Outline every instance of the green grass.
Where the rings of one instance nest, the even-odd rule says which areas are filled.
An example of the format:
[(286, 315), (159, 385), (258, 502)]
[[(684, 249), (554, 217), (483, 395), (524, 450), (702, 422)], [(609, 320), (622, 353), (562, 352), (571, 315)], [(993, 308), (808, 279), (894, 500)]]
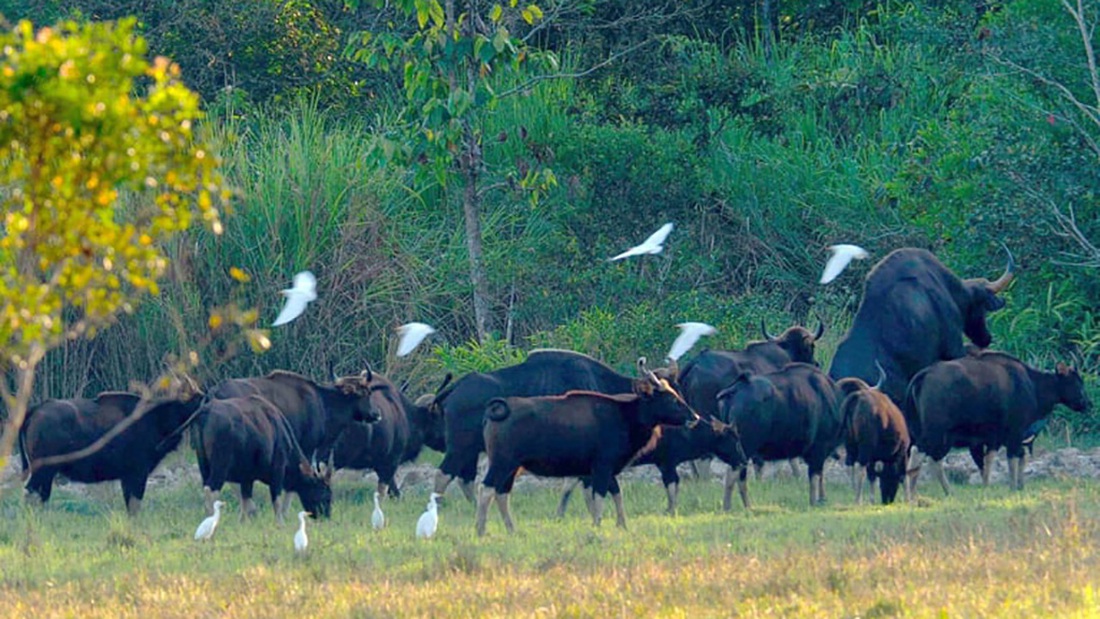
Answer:
[(594, 528), (577, 499), (564, 521), (553, 518), (558, 488), (517, 488), (512, 504), (519, 532), (507, 536), (494, 510), (486, 538), (474, 536), (474, 509), (453, 490), (440, 512), (440, 531), (436, 539), (419, 543), (412, 534), (428, 489), (411, 488), (402, 500), (384, 503), (390, 526), (377, 534), (369, 528), (371, 488), (361, 481), (340, 481), (332, 521), (310, 524), (310, 555), (297, 558), (290, 548), (295, 522), (278, 527), (262, 494), (265, 510), (257, 520), (241, 524), (234, 499), (212, 543), (198, 544), (190, 538), (203, 514), (197, 481), (172, 489), (152, 488), (139, 519), (126, 518), (116, 483), (93, 486), (79, 493), (59, 488), (46, 509), (28, 508), (12, 490), (0, 495), (0, 616), (160, 617), (585, 616), (685, 616), (974, 617), (1091, 616), (1096, 611), (1099, 488), (1091, 481), (1033, 482), (1020, 494), (1003, 487), (962, 487), (949, 499), (927, 484), (918, 505), (854, 506), (849, 488), (832, 483), (828, 507), (810, 509), (803, 479), (779, 479), (750, 485), (756, 509), (722, 514), (719, 482), (685, 482), (678, 517), (663, 515), (664, 493), (658, 484), (628, 483), (624, 489), (630, 529)]

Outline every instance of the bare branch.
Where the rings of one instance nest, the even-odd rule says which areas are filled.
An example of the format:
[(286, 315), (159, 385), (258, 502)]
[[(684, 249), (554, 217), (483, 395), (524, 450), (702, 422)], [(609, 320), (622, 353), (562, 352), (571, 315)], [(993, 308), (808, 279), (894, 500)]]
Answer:
[(1051, 227), (1054, 234), (1075, 243), (1080, 249), (1080, 253), (1060, 252), (1066, 258), (1051, 260), (1055, 264), (1085, 268), (1100, 268), (1100, 247), (1093, 243), (1078, 226), (1075, 211), (1072, 205), (1062, 208), (1052, 199), (1034, 188), (1024, 181), (1018, 174), (1009, 172), (1009, 176), (1028, 197), (1036, 202), (1043, 204), (1052, 216), (1053, 220)]
[(604, 60), (584, 70), (575, 72), (546, 74), (532, 77), (519, 85), (496, 94), (497, 98), (504, 98), (515, 95), (529, 89), (539, 82), (558, 79), (575, 79), (585, 77), (627, 55), (632, 53), (656, 40), (651, 38), (613, 54)]

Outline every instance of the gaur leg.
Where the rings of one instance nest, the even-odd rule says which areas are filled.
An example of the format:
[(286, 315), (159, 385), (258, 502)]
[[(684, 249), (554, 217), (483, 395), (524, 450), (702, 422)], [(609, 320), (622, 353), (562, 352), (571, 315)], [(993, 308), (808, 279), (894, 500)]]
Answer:
[(943, 467), (942, 457), (939, 459), (933, 459), (932, 466), (933, 472), (936, 478), (939, 482), (944, 492), (945, 496), (951, 496), (949, 485), (944, 468)]
[(591, 479), (593, 495), (594, 521), (594, 525), (598, 527), (602, 522), (603, 503), (604, 499), (612, 488), (613, 483), (617, 485), (611, 471), (611, 467), (607, 464), (603, 463), (598, 463), (593, 469), (593, 474)]
[(667, 496), (667, 507), (666, 512), (670, 515), (674, 515), (676, 512), (680, 478), (675, 466), (662, 467), (661, 471), (662, 481), (665, 487)]
[(750, 509), (750, 503), (748, 494), (747, 477), (747, 468), (742, 468), (739, 472), (737, 479), (738, 488), (744, 509)]
[(917, 483), (921, 470), (922, 465), (924, 460), (924, 456), (915, 444), (910, 446), (907, 456), (906, 463), (906, 475), (908, 479), (908, 488), (910, 500), (914, 499), (916, 495)]
[(583, 494), (587, 510), (591, 517), (595, 520), (596, 516), (596, 508), (594, 499), (594, 495), (590, 478), (583, 487)]
[(219, 498), (221, 488), (220, 484), (216, 489), (209, 486), (204, 486), (203, 490), (204, 494), (204, 506), (207, 515), (213, 515), (213, 503)]
[(382, 481), (380, 476), (376, 489), (380, 499), (384, 499), (389, 496), (389, 492), (390, 486), (386, 483)]
[(510, 512), (509, 498), (519, 471), (519, 467), (511, 467), (511, 473), (504, 479), (503, 483), (499, 483), (494, 486), (497, 488), (496, 497), (496, 503), (506, 529), (510, 533), (515, 533), (515, 527)]
[(36, 495), (40, 503), (43, 505), (48, 501), (52, 493), (52, 484), (57, 473), (56, 469), (49, 467), (44, 467), (34, 471), (31, 475), (25, 487), (25, 492), (30, 496)]
[(616, 525), (623, 529), (627, 529), (625, 509), (622, 498), (621, 489), (615, 477), (612, 477), (609, 489), (616, 509)]
[(482, 485), (477, 505), (476, 528), (477, 535), (480, 537), (485, 535), (487, 525), (488, 509), (495, 496), (495, 491), (490, 485)]
[[(253, 499), (253, 480), (239, 483), (239, 492), (241, 504), (241, 513), (240, 518), (242, 522), (246, 518), (253, 518), (258, 514), (258, 509)], [(277, 505), (275, 501), (278, 494), (277, 487), (280, 485), (273, 482), (270, 487), (273, 505)]]
[(139, 513), (144, 495), (147, 479), (147, 474), (143, 472), (140, 475), (136, 475), (120, 480), (128, 514), (131, 518)]
[(1024, 454), (1022, 446), (1018, 453), (1009, 452), (1008, 462), (1009, 470), (1010, 488), (1018, 491), (1023, 490), (1023, 456)]
[(858, 505), (862, 504), (863, 486), (867, 473), (865, 466), (858, 463), (852, 466), (854, 485), (856, 492), (856, 504)]
[(983, 455), (982, 477), (983, 485), (988, 486), (990, 481), (991, 471), (995, 462), (996, 450), (986, 449)]
[(515, 527), (510, 514), (510, 505), (509, 507), (510, 492), (496, 493), (496, 500), (497, 506), (505, 526), (507, 532), (511, 534), (515, 532)]
[(756, 481), (760, 481), (763, 477), (763, 472), (765, 464), (762, 458), (755, 458), (751, 461), (753, 462), (753, 467)]
[(792, 477), (797, 478), (800, 473), (800, 469), (797, 462), (796, 458), (792, 458), (788, 460), (788, 462)]
[(461, 489), (464, 495), (470, 503), (476, 503), (475, 488), (475, 480), (472, 476), (470, 479), (465, 479), (461, 480)]
[(575, 489), (581, 482), (581, 478), (566, 478), (563, 483), (562, 493), (557, 510), (557, 518), (564, 518), (571, 495)]
[(433, 491), (441, 496), (445, 493), (446, 489), (454, 478), (454, 476), (444, 473), (441, 469), (436, 471), (433, 486)]

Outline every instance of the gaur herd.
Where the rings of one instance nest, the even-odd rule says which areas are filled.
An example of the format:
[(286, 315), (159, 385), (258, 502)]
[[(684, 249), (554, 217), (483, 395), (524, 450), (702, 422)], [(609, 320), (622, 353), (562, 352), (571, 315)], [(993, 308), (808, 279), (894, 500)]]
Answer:
[[(305, 510), (323, 518), (332, 512), (331, 473), (338, 468), (375, 470), (381, 495), (400, 496), (395, 477), (398, 465), (415, 460), (424, 447), (445, 453), (433, 486), (441, 495), (456, 478), (468, 499), (477, 503), (476, 532), (484, 534), (490, 506), (495, 501), (507, 530), (514, 530), (508, 499), (520, 469), (541, 476), (577, 478), (595, 524), (601, 522), (604, 497), (612, 495), (618, 525), (626, 525), (617, 475), (628, 466), (656, 464), (667, 492), (669, 513), (676, 510), (680, 479), (676, 465), (713, 455), (729, 465), (723, 507), (730, 510), (733, 485), (748, 508), (747, 465), (801, 458), (808, 466), (809, 498), (813, 505), (825, 501), (824, 464), (832, 456), (852, 466), (859, 499), (866, 480), (879, 480), (882, 503), (892, 503), (900, 486), (908, 499), (920, 463), (929, 458), (939, 481), (949, 492), (941, 461), (951, 448), (967, 448), (987, 483), (992, 456), (1003, 446), (1008, 454), (1011, 488), (1023, 488), (1023, 452), (1058, 403), (1080, 412), (1091, 407), (1078, 371), (1061, 363), (1051, 372), (1033, 368), (1006, 353), (993, 351), (986, 316), (1006, 306), (1000, 294), (1015, 276), (1012, 255), (998, 280), (960, 279), (927, 250), (907, 248), (891, 252), (867, 273), (861, 305), (826, 372), (814, 360), (815, 345), (825, 332), (797, 326), (749, 345), (742, 351), (703, 351), (684, 365), (650, 368), (639, 358), (637, 376), (625, 376), (587, 355), (563, 350), (533, 350), (522, 363), (485, 373), (470, 373), (413, 402), (390, 379), (369, 370), (325, 384), (283, 370), (261, 377), (225, 380), (205, 390), (169, 400), (143, 400), (136, 394), (109, 392), (92, 399), (46, 400), (31, 408), (17, 435), (27, 492), (47, 502), (57, 473), (79, 483), (119, 479), (128, 511), (138, 511), (150, 472), (186, 438), (196, 452), (208, 509), (227, 481), (240, 485), (243, 515), (255, 513), (251, 489), (256, 480), (268, 484), (277, 517), (284, 517), (290, 491), (298, 494)], [(66, 456), (103, 438), (115, 425), (131, 416), (141, 416), (97, 450), (82, 457)], [(481, 454), (487, 454), (488, 468), (479, 494), (473, 488)]]

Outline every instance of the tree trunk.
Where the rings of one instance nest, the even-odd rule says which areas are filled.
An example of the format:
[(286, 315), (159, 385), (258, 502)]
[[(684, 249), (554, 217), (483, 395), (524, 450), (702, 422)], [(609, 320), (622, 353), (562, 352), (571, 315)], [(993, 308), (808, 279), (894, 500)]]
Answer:
[(483, 262), (483, 249), (480, 219), (480, 198), (478, 190), (478, 175), (482, 160), (481, 149), (471, 128), (467, 125), (464, 132), (464, 151), (459, 162), (464, 181), (463, 204), (466, 237), (470, 266), (470, 277), (473, 288), (473, 297), (476, 328), (479, 342), (484, 342), (490, 328), (490, 307), (487, 276)]
[(777, 20), (772, 17), (776, 12), (774, 4), (778, 0), (762, 0), (761, 7), (763, 26), (763, 43), (765, 58), (770, 61), (772, 57), (774, 44), (777, 37), (778, 26)]

